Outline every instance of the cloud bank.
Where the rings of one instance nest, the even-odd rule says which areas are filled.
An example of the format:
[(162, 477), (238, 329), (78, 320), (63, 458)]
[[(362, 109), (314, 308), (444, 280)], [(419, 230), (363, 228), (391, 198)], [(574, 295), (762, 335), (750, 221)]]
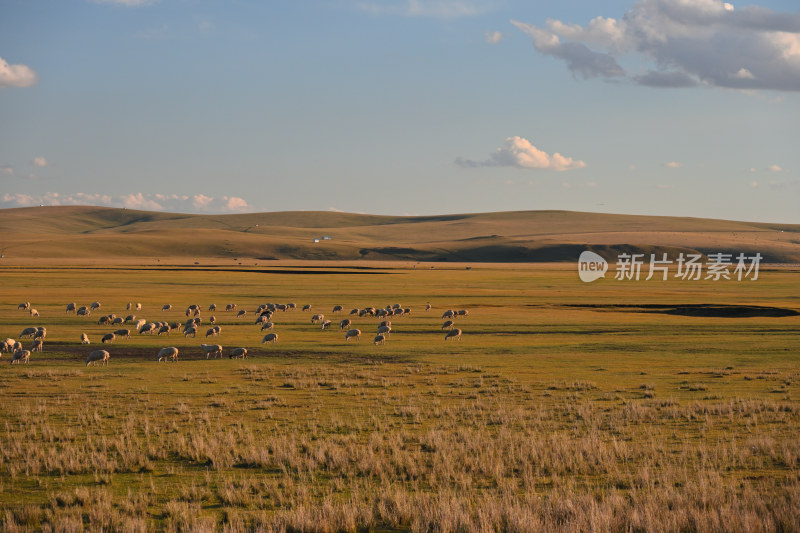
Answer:
[(102, 206), (155, 211), (202, 213), (228, 213), (243, 212), (251, 210), (251, 206), (242, 198), (233, 196), (212, 197), (201, 194), (191, 195), (172, 195), (141, 193), (133, 193), (122, 195), (112, 195), (89, 193), (62, 194), (53, 192), (47, 192), (42, 194), (6, 193), (0, 196), (0, 208), (26, 207), (44, 205), (48, 206), (69, 205), (98, 205)]
[(377, 2), (363, 2), (356, 4), (359, 9), (378, 15), (399, 15), (413, 17), (454, 18), (476, 16), (488, 10), (487, 2), (483, 1), (451, 0), (392, 0)]
[[(782, 13), (758, 6), (748, 6), (738, 9), (723, 0), (640, 0), (620, 19), (597, 17), (584, 26), (550, 19), (544, 28), (513, 20), (512, 24), (532, 37), (534, 47), (541, 53), (564, 61), (574, 76), (584, 78), (625, 79), (643, 86), (669, 88), (704, 86), (751, 90), (760, 89), (787, 91), (800, 91), (800, 12)], [(629, 56), (640, 62), (633, 73), (626, 72), (618, 61)]]
[(558, 171), (564, 171), (582, 168), (586, 166), (585, 161), (578, 160), (555, 153), (551, 155), (539, 149), (528, 140), (518, 136), (506, 138), (502, 147), (498, 148), (486, 161), (474, 161), (460, 157), (454, 162), (461, 167), (491, 167), (496, 166), (513, 167), (523, 169), (548, 169)]
[(38, 76), (35, 71), (26, 65), (18, 64), (10, 64), (0, 56), (0, 88), (9, 87), (23, 88), (32, 86), (38, 83)]

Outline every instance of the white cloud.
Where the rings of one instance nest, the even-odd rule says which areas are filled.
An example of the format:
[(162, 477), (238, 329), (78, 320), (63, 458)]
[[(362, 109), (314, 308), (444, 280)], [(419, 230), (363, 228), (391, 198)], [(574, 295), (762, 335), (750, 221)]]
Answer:
[(9, 87), (23, 88), (35, 85), (38, 81), (38, 76), (35, 71), (26, 65), (18, 64), (10, 64), (0, 56), (0, 88)]
[(398, 15), (414, 17), (455, 18), (473, 16), (486, 12), (489, 8), (488, 1), (440, 0), (391, 0), (379, 2), (364, 2), (357, 4), (358, 9), (379, 15)]
[(45, 167), (49, 166), (49, 164), (45, 157), (35, 157), (32, 162), (34, 166), (39, 167)]
[(668, 168), (679, 168), (681, 167), (681, 163), (676, 161), (671, 161), (669, 162), (668, 162), (664, 165)]
[(500, 42), (503, 38), (503, 34), (497, 30), (493, 32), (486, 32), (485, 35), (486, 42), (489, 44), (496, 44)]
[(103, 194), (83, 193), (62, 194), (54, 192), (46, 192), (39, 194), (32, 194), (20, 193), (15, 194), (7, 193), (0, 197), (0, 208), (20, 207), (36, 205), (97, 205), (111, 207), (159, 211), (180, 212), (219, 213), (240, 212), (251, 208), (243, 198), (231, 196), (212, 197), (199, 194), (194, 196), (170, 194), (134, 193), (116, 196)]
[(779, 165), (775, 164), (768, 166), (768, 170), (772, 172), (781, 172), (783, 169)]
[(489, 159), (482, 161), (476, 161), (465, 159), (461, 157), (457, 158), (455, 162), (458, 166), (474, 167), (506, 166), (527, 169), (549, 169), (559, 171), (571, 170), (585, 167), (586, 163), (580, 160), (576, 160), (571, 157), (566, 157), (558, 153), (550, 155), (534, 146), (529, 140), (518, 136), (506, 138), (504, 144), (493, 153)]
[[(788, 91), (800, 91), (800, 12), (783, 13), (759, 6), (747, 6), (737, 10), (731, 4), (718, 0), (639, 0), (620, 19), (597, 17), (584, 26), (549, 19), (544, 28), (511, 20), (512, 24), (532, 37), (535, 48), (540, 52), (563, 60), (572, 72), (585, 78), (596, 77), (608, 78), (625, 76), (631, 82), (652, 87), (671, 87), (714, 86), (746, 90), (766, 89)], [(616, 60), (623, 56), (629, 56), (639, 61), (633, 74), (626, 73)]]

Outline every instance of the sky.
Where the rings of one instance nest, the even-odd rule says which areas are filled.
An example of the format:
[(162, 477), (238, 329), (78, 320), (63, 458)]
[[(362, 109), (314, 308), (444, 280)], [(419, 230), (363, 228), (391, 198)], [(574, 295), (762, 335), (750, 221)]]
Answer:
[(321, 210), (406, 215), (548, 209), (800, 223), (800, 13), (797, 0), (760, 0), (756, 3), (709, 0), (310, 0), (304, 1), (206, 0), (0, 0), (0, 208), (40, 205), (96, 205), (195, 213)]

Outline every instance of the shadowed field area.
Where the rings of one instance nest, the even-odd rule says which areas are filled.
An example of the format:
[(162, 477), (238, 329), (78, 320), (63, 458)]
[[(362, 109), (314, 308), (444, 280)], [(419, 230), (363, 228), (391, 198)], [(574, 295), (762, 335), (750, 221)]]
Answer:
[[(579, 281), (574, 265), (476, 265), (470, 270), (438, 263), (433, 270), (401, 263), (338, 264), (282, 261), (268, 267), (248, 265), (199, 266), (172, 258), (167, 266), (89, 262), (83, 266), (47, 261), (35, 266), (0, 266), (0, 338), (17, 338), (24, 327), (46, 326), (44, 351), (32, 353), (29, 365), (10, 365), (8, 352), (0, 360), (0, 396), (3, 400), (0, 446), (0, 528), (4, 531), (205, 531), (461, 531), (484, 530), (521, 531), (795, 531), (800, 510), (800, 326), (797, 271), (764, 265), (757, 281)], [(183, 323), (188, 305), (199, 304), (202, 323), (195, 338), (174, 330), (160, 336), (136, 334), (101, 346), (101, 335), (132, 325), (99, 325), (102, 315)], [(411, 312), (394, 318), (385, 345), (372, 344), (380, 318), (348, 314), (351, 310), (395, 305)], [(271, 317), (278, 344), (264, 344), (254, 311), (266, 302), (298, 305)], [(463, 339), (445, 341), (442, 314), (450, 309), (470, 312), (453, 320)], [(88, 352), (102, 348), (111, 354), (108, 367), (84, 366)], [(338, 323), (348, 317), (363, 332), (359, 341), (346, 341)], [(68, 302), (87, 306), (96, 301), (102, 306), (86, 318), (64, 312)], [(159, 348), (177, 346), (179, 362), (156, 363)], [(206, 360), (200, 343), (222, 344), (223, 358)], [(221, 328), (220, 336), (205, 338), (212, 314)], [(310, 322), (315, 312), (333, 321), (328, 330)], [(227, 358), (236, 346), (249, 349), (247, 359)], [(28, 301), (40, 317), (17, 307)], [(93, 344), (79, 344), (84, 331)]]
[(423, 216), (384, 216), (329, 212), (275, 212), (229, 215), (195, 215), (83, 206), (58, 206), (0, 210), (0, 245), (8, 263), (35, 257), (129, 259), (148, 258), (151, 264), (174, 257), (192, 258), (204, 264), (270, 261), (283, 259), (323, 261), (365, 261), (532, 262), (573, 262), (582, 250), (592, 250), (611, 260), (621, 253), (667, 253), (674, 258), (681, 252), (759, 253), (769, 262), (800, 263), (800, 225), (790, 225), (674, 217), (641, 216), (561, 211), (529, 211)]

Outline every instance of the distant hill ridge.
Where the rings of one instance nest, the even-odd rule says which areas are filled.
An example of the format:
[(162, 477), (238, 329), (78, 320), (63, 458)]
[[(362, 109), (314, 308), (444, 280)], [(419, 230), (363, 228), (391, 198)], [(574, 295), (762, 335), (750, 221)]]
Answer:
[(519, 211), (422, 216), (389, 216), (320, 211), (273, 212), (219, 215), (202, 215), (156, 212), (89, 206), (51, 206), (0, 210), (0, 248), (7, 257), (161, 257), (165, 256), (317, 260), (374, 260), (512, 262), (574, 261), (582, 250), (589, 249), (613, 260), (620, 252), (651, 253), (701, 252), (760, 253), (770, 262), (800, 262), (800, 225), (762, 223), (693, 218), (610, 214), (563, 211)]

